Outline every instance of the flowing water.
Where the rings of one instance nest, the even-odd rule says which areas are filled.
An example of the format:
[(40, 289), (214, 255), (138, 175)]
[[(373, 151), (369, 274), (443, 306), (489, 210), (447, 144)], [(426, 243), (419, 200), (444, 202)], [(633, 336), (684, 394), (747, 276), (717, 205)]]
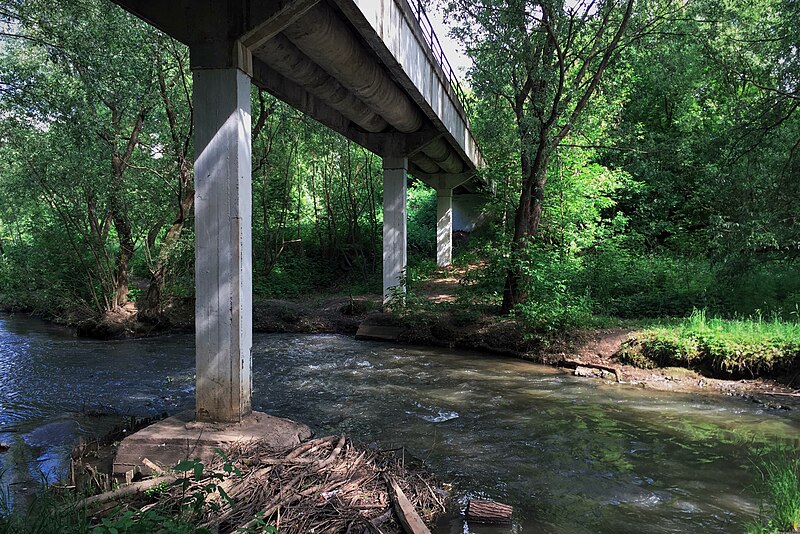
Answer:
[[(411, 456), (421, 459), (444, 480), (451, 481), (461, 502), (471, 497), (487, 497), (515, 505), (518, 532), (738, 532), (758, 513), (759, 501), (754, 492), (757, 455), (780, 446), (798, 447), (800, 412), (768, 409), (740, 398), (663, 393), (568, 376), (556, 370), (521, 361), (478, 354), (372, 343), (334, 335), (256, 335), (253, 354), (253, 408), (308, 423), (319, 435), (342, 432), (385, 449), (404, 446)], [(26, 318), (0, 315), (0, 441), (12, 443), (11, 451), (0, 453), (0, 464), (7, 467), (3, 485), (26, 484), (14, 471), (24, 464), (29, 473), (41, 471), (54, 478), (76, 437), (103, 431), (109, 423), (96, 412), (146, 416), (193, 407), (193, 339), (190, 335), (115, 342), (77, 340), (69, 333)], [(460, 520), (453, 520), (440, 531), (469, 532)]]

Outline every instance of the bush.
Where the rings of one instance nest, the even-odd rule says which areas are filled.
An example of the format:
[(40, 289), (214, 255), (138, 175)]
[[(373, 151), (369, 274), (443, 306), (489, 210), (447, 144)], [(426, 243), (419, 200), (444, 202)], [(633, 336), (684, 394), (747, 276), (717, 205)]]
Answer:
[(616, 241), (610, 241), (585, 257), (585, 268), (581, 281), (594, 299), (594, 312), (625, 318), (661, 317), (670, 316), (687, 316), (693, 309), (713, 306), (712, 288), (715, 284), (715, 275), (708, 260), (660, 255), (650, 255), (622, 246)]
[(574, 281), (582, 271), (582, 262), (580, 257), (567, 254), (558, 254), (543, 248), (531, 247), (522, 263), (522, 273), (526, 282), (527, 302), (518, 306), (514, 311), (528, 327), (537, 332), (544, 332), (575, 327), (588, 322), (592, 312), (592, 301), (588, 294), (576, 291)]
[(436, 190), (419, 182), (414, 182), (408, 190), (407, 205), (407, 237), (409, 254), (416, 254), (421, 256), (435, 258), (436, 254), (437, 212), (437, 201)]

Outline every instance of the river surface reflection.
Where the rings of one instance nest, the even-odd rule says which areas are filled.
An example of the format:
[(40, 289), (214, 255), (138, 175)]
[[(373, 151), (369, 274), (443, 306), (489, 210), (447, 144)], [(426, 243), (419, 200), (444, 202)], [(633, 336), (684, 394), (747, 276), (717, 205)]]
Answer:
[[(739, 532), (757, 512), (754, 459), (763, 451), (782, 445), (797, 447), (800, 417), (796, 411), (770, 410), (738, 398), (663, 393), (568, 376), (556, 370), (516, 360), (469, 353), (371, 343), (333, 335), (255, 335), (253, 408), (308, 423), (319, 435), (342, 432), (385, 448), (404, 447), (446, 480), (453, 482), (461, 502), (474, 495), (493, 498), (516, 506), (519, 532)], [(15, 471), (23, 463), (30, 474), (40, 471), (55, 477), (77, 436), (105, 431), (111, 418), (97, 417), (97, 412), (144, 416), (180, 411), (194, 406), (194, 337), (185, 335), (105, 343), (73, 338), (71, 333), (25, 317), (0, 315), (0, 441), (12, 443), (12, 450), (0, 454), (3, 486), (26, 483)]]

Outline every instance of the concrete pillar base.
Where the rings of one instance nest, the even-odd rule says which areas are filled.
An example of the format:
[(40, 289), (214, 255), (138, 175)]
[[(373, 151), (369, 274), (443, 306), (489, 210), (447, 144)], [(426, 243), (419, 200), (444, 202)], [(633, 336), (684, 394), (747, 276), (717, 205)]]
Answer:
[(312, 434), (311, 430), (304, 424), (258, 412), (252, 412), (238, 423), (205, 423), (195, 421), (193, 412), (186, 411), (153, 424), (120, 441), (113, 464), (113, 475), (117, 480), (129, 482), (138, 472), (145, 476), (154, 474), (153, 469), (144, 464), (145, 459), (166, 471), (184, 459), (198, 459), (207, 465), (214, 457), (216, 448), (225, 449), (235, 443), (247, 441), (262, 441), (272, 449), (279, 450), (291, 448), (308, 439)]

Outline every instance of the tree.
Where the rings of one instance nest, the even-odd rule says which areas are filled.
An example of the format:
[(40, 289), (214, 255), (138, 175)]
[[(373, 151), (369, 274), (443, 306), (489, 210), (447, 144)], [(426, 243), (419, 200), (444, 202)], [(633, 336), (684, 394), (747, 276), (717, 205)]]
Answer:
[[(524, 277), (518, 261), (538, 233), (548, 175), (548, 168), (554, 152), (564, 140), (578, 128), (583, 115), (598, 90), (605, 71), (621, 49), (642, 34), (651, 30), (664, 15), (643, 2), (641, 15), (634, 12), (634, 0), (610, 0), (567, 2), (556, 0), (449, 0), (446, 11), (457, 20), (456, 34), (464, 43), (475, 64), (470, 73), (473, 89), (478, 97), (500, 101), (513, 115), (519, 154), (520, 190), (514, 220), (511, 264), (507, 272), (503, 296), (502, 312), (507, 312), (527, 299)], [(635, 18), (637, 27), (628, 31)]]
[[(151, 269), (151, 278), (147, 294), (145, 315), (156, 317), (161, 311), (168, 267), (172, 253), (182, 235), (184, 226), (192, 211), (194, 199), (192, 150), (193, 126), (193, 114), (188, 49), (170, 38), (163, 36), (158, 39), (159, 46), (156, 55), (156, 69), (161, 106), (158, 110), (164, 112), (157, 124), (166, 127), (167, 133), (163, 134), (167, 141), (157, 147), (151, 147), (151, 152), (162, 149), (169, 163), (165, 171), (151, 170), (161, 175), (166, 183), (171, 183), (172, 199), (175, 212), (173, 220), (159, 244), (155, 262)], [(148, 251), (154, 248), (161, 229), (160, 225), (155, 225), (148, 234), (147, 243)]]
[[(85, 282), (97, 312), (122, 311), (130, 300), (131, 262), (143, 236), (151, 234), (164, 216), (162, 203), (150, 201), (163, 195), (160, 179), (151, 171), (159, 149), (155, 144), (144, 149), (147, 140), (159, 137), (148, 122), (159, 104), (158, 62), (153, 59), (160, 53), (158, 32), (106, 1), (74, 0), (53, 5), (35, 0), (14, 0), (6, 3), (1, 13), (10, 31), (3, 34), (3, 54), (0, 61), (3, 70), (2, 103), (6, 135), (15, 150), (11, 157), (21, 157), (26, 166), (15, 168), (48, 205), (62, 226), (63, 240), (86, 271)], [(11, 187), (10, 194), (19, 195), (21, 191)]]

